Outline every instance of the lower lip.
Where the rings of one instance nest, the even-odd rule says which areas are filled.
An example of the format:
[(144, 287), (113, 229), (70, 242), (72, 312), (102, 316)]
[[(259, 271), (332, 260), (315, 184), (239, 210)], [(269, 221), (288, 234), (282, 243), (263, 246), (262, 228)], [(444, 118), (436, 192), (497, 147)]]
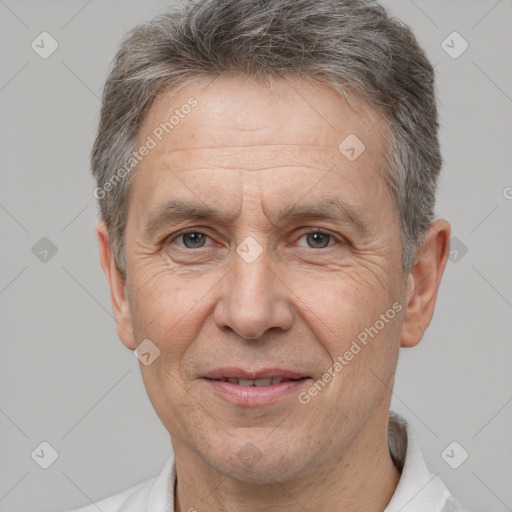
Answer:
[(242, 386), (223, 381), (208, 379), (204, 379), (216, 393), (231, 402), (241, 406), (258, 406), (271, 404), (292, 393), (298, 393), (300, 388), (310, 379), (304, 377), (304, 379), (285, 381), (278, 384), (263, 386)]

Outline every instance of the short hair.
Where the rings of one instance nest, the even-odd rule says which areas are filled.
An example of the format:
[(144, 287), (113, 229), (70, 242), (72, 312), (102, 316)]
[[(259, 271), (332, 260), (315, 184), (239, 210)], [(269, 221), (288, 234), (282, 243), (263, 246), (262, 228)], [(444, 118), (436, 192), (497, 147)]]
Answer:
[(347, 92), (355, 93), (368, 105), (381, 110), (386, 133), (386, 149), (381, 170), (393, 194), (400, 223), (403, 269), (410, 272), (416, 252), (433, 220), (437, 179), (442, 165), (438, 136), (438, 120), (433, 67), (410, 29), (373, 0), (186, 0), (125, 35), (104, 88), (99, 126), (91, 155), (92, 171), (96, 181), (95, 195), (99, 201), (101, 218), (105, 221), (117, 266), (126, 278), (125, 235), (129, 190), (136, 170), (119, 174), (134, 151), (139, 128), (157, 95), (164, 91), (177, 90), (199, 79), (239, 74), (255, 80), (296, 77), (327, 84), (347, 99)]

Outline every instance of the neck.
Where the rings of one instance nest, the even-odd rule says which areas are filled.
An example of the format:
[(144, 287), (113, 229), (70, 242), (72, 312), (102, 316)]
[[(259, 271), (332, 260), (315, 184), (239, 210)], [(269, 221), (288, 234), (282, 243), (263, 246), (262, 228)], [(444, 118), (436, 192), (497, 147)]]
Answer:
[(387, 433), (387, 410), (386, 416), (378, 422), (370, 421), (351, 442), (348, 449), (333, 452), (333, 456), (318, 467), (309, 468), (307, 474), (299, 474), (286, 481), (263, 485), (242, 481), (219, 473), (179, 442), (173, 441), (178, 481), (175, 499), (175, 512), (216, 512), (220, 510), (235, 510), (239, 512), (267, 512), (278, 510), (285, 512), (302, 512), (306, 510), (349, 510), (353, 512), (383, 512), (390, 500), (400, 479), (400, 473), (392, 461), (389, 451)]

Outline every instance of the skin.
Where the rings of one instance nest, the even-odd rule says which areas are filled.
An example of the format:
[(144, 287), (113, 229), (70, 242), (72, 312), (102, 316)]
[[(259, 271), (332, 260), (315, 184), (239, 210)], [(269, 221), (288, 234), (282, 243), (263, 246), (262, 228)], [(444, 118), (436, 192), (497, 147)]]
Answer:
[[(160, 93), (139, 130), (139, 145), (192, 96), (199, 104), (139, 163), (130, 193), (126, 235), (127, 282), (116, 267), (104, 222), (97, 223), (101, 262), (108, 280), (120, 338), (130, 350), (149, 337), (161, 352), (152, 364), (140, 366), (148, 396), (171, 437), (178, 473), (176, 511), (287, 511), (319, 510), (382, 511), (390, 501), (401, 475), (389, 456), (387, 441), (388, 412), (399, 348), (416, 346), (432, 318), (438, 288), (448, 256), (450, 225), (442, 219), (433, 222), (418, 253), (412, 271), (406, 275), (401, 266), (402, 253), (396, 204), (379, 169), (384, 155), (386, 126), (379, 111), (368, 107), (352, 93), (349, 105), (328, 86), (296, 79), (278, 80), (271, 87), (239, 77), (224, 77), (187, 86), (177, 93)], [(230, 365), (246, 368), (282, 367), (303, 372), (313, 378), (300, 390), (308, 390), (350, 347), (357, 335), (371, 326), (396, 303), (404, 307), (307, 405), (299, 403), (295, 392), (270, 405), (255, 407), (236, 406), (214, 393), (201, 376), (208, 370)], [(167, 221), (150, 233), (146, 230), (152, 211), (172, 198), (207, 205), (233, 217), (229, 220), (208, 219)], [(280, 219), (279, 212), (285, 205), (325, 204), (334, 195), (355, 208), (364, 216), (365, 232), (347, 218), (334, 220), (307, 218)], [(365, 143), (366, 150), (351, 163), (337, 147), (351, 133)], [(257, 241), (263, 253), (249, 264), (235, 250), (248, 236)], [(250, 468), (237, 454), (248, 442), (261, 457)], [(194, 247), (198, 237), (176, 236), (186, 228), (206, 235), (204, 247)], [(328, 234), (322, 238), (310, 234), (319, 228)]]

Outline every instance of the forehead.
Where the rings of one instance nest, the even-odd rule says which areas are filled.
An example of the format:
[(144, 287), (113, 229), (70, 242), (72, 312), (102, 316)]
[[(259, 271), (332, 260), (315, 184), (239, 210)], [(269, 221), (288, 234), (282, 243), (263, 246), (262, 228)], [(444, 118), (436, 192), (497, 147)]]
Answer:
[[(382, 150), (383, 132), (386, 127), (381, 110), (368, 105), (352, 92), (348, 95), (349, 103), (334, 89), (324, 84), (292, 78), (264, 82), (258, 82), (245, 77), (220, 77), (213, 79), (204, 79), (184, 87), (177, 92), (165, 92), (158, 95), (140, 127), (139, 136), (157, 131), (156, 136), (165, 144), (159, 144), (160, 149), (166, 152), (209, 147), (223, 147), (230, 150), (259, 145), (289, 145), (288, 151), (302, 147), (317, 147), (319, 152), (328, 148), (338, 150), (338, 145), (350, 134), (359, 135), (369, 150)], [(188, 128), (193, 124), (193, 134)]]
[(323, 176), (322, 183), (310, 192), (320, 199), (338, 185), (342, 185), (345, 194), (362, 204), (363, 195), (384, 196), (387, 187), (380, 171), (385, 150), (385, 125), (382, 112), (367, 105), (356, 96), (350, 95), (348, 105), (343, 97), (327, 85), (295, 79), (281, 80), (263, 84), (241, 77), (222, 77), (190, 84), (175, 92), (166, 92), (157, 96), (139, 131), (137, 144), (139, 148), (151, 142), (151, 149), (138, 165), (132, 189), (136, 189), (138, 198), (146, 205), (161, 203), (170, 195), (197, 196), (220, 204), (228, 195), (232, 200), (223, 207), (237, 210), (242, 200), (244, 183), (253, 181), (269, 201), (298, 196)]

